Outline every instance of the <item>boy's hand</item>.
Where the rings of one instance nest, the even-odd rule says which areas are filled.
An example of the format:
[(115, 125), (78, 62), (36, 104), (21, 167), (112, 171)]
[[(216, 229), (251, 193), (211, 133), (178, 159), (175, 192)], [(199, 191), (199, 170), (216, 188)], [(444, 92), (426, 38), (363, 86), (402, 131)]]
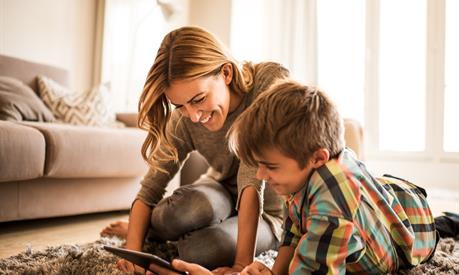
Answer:
[[(212, 275), (212, 273), (207, 269), (197, 264), (190, 263), (180, 260), (174, 259), (172, 262), (172, 266), (177, 270), (186, 272), (190, 275)], [(156, 274), (163, 275), (176, 275), (179, 274), (168, 269), (157, 266), (158, 265), (151, 264), (149, 268), (152, 271)], [(145, 274), (153, 274), (153, 273), (149, 271)]]
[(270, 269), (263, 264), (263, 263), (256, 261), (253, 262), (253, 263), (248, 266), (244, 268), (240, 274), (243, 275), (258, 275), (256, 274), (265, 275), (272, 275), (274, 274), (271, 269)]

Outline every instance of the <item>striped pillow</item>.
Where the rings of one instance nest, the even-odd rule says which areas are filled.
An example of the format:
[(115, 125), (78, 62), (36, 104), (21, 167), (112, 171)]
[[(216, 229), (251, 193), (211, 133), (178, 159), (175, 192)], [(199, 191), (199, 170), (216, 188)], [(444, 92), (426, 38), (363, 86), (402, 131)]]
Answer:
[(48, 77), (42, 76), (37, 76), (39, 93), (43, 101), (53, 113), (57, 120), (61, 122), (76, 125), (100, 126), (115, 127), (122, 126), (122, 123), (116, 121), (115, 114), (112, 110), (110, 102), (109, 92), (107, 88), (102, 84), (95, 87), (85, 93), (76, 93), (61, 85)]

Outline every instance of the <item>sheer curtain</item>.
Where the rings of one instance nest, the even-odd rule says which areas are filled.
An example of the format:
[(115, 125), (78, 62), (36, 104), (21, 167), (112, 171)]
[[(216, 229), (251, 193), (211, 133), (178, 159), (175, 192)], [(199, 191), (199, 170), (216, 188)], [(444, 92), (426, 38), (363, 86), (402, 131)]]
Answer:
[(100, 82), (109, 83), (112, 94), (113, 104), (116, 111), (127, 112), (137, 111), (138, 100), (143, 88), (147, 73), (153, 62), (162, 39), (165, 34), (182, 23), (180, 20), (187, 20), (182, 14), (184, 10), (180, 1), (167, 1), (169, 2), (146, 0), (105, 0), (103, 16), (103, 32)]
[(254, 0), (250, 1), (233, 0), (232, 13), (231, 47), (236, 58), (258, 61), (274, 60), (289, 68), (294, 78), (306, 84), (318, 85), (331, 95), (344, 117), (357, 119), (364, 126), (366, 162), (379, 174), (389, 172), (409, 179), (423, 186), (442, 186), (453, 187), (458, 191), (459, 169), (459, 120), (457, 104), (459, 96), (457, 79), (459, 50), (458, 45), (458, 5), (456, 0), (437, 1), (433, 0), (303, 0)]
[(232, 13), (230, 47), (235, 57), (239, 60), (245, 60), (257, 62), (264, 61), (273, 61), (278, 62), (289, 68), (296, 79), (306, 82), (315, 82), (314, 71), (315, 58), (312, 49), (315, 46), (311, 42), (310, 36), (314, 35), (315, 21), (315, 14), (310, 12), (310, 7), (314, 5), (314, 1), (307, 0), (303, 1), (291, 0), (253, 0), (249, 1), (239, 0), (232, 0)]
[(459, 109), (457, 105), (459, 102), (459, 50), (459, 1), (447, 0), (445, 10), (446, 10), (445, 23), (445, 85), (444, 108), (444, 144), (443, 149), (448, 152), (459, 152)]
[(319, 1), (311, 0), (300, 1), (296, 0), (255, 0), (251, 1), (233, 0), (231, 40), (231, 48), (236, 58), (245, 60), (258, 61), (272, 60), (281, 63), (290, 70), (292, 77), (301, 82), (312, 85), (318, 85), (332, 95), (345, 117), (356, 119), (363, 123), (364, 56), (365, 42), (365, 0), (342, 1), (338, 0), (323, 0)]

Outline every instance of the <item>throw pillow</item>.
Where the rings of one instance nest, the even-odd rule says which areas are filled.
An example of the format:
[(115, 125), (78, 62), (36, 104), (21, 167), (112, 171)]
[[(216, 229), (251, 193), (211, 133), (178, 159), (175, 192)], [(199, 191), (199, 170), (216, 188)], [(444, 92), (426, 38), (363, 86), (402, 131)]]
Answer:
[(51, 122), (55, 121), (55, 118), (49, 109), (44, 104), (31, 88), (18, 79), (6, 76), (0, 76), (0, 120), (19, 121), (38, 121)]
[(57, 120), (66, 123), (77, 125), (99, 126), (116, 127), (123, 127), (122, 123), (116, 121), (116, 116), (112, 109), (110, 102), (110, 94), (108, 89), (102, 84), (95, 87), (84, 93), (76, 93), (53, 80), (44, 76), (37, 77), (40, 96), (47, 106), (50, 108)]

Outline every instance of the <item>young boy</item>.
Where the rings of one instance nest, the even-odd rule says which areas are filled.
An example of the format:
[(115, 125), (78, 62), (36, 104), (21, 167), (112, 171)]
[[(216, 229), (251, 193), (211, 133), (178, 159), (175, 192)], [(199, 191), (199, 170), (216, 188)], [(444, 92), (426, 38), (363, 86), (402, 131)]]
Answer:
[(257, 177), (273, 187), (277, 193), (285, 197), (288, 212), (285, 217), (283, 238), (275, 264), (271, 271), (261, 263), (256, 262), (245, 268), (243, 273), (256, 274), (307, 274), (311, 273), (330, 274), (360, 273), (381, 274), (391, 273), (399, 269), (413, 267), (428, 260), (433, 255), (437, 240), (434, 219), (427, 203), (424, 190), (404, 180), (390, 176), (376, 178), (371, 175), (364, 164), (356, 158), (353, 152), (344, 146), (343, 127), (342, 120), (335, 106), (322, 91), (290, 81), (285, 81), (274, 86), (259, 98), (237, 119), (230, 132), (230, 146), (242, 162), (258, 167)]
[[(424, 190), (404, 180), (390, 176), (376, 178), (371, 175), (363, 163), (356, 158), (353, 152), (345, 147), (342, 120), (335, 106), (324, 93), (314, 88), (301, 85), (288, 79), (273, 86), (259, 97), (236, 120), (229, 133), (229, 145), (242, 162), (258, 167), (257, 177), (273, 187), (276, 192), (285, 198), (287, 207), (282, 243), (272, 271), (260, 262), (255, 262), (245, 268), (241, 274), (343, 274), (347, 273), (376, 274), (392, 273), (399, 269), (410, 268), (426, 261), (433, 255), (438, 240), (432, 215), (426, 200), (426, 195)], [(194, 275), (213, 274), (199, 265), (174, 260), (172, 264), (176, 268)], [(160, 274), (173, 274), (152, 264), (151, 268)], [(458, 232), (453, 230), (451, 237)]]

